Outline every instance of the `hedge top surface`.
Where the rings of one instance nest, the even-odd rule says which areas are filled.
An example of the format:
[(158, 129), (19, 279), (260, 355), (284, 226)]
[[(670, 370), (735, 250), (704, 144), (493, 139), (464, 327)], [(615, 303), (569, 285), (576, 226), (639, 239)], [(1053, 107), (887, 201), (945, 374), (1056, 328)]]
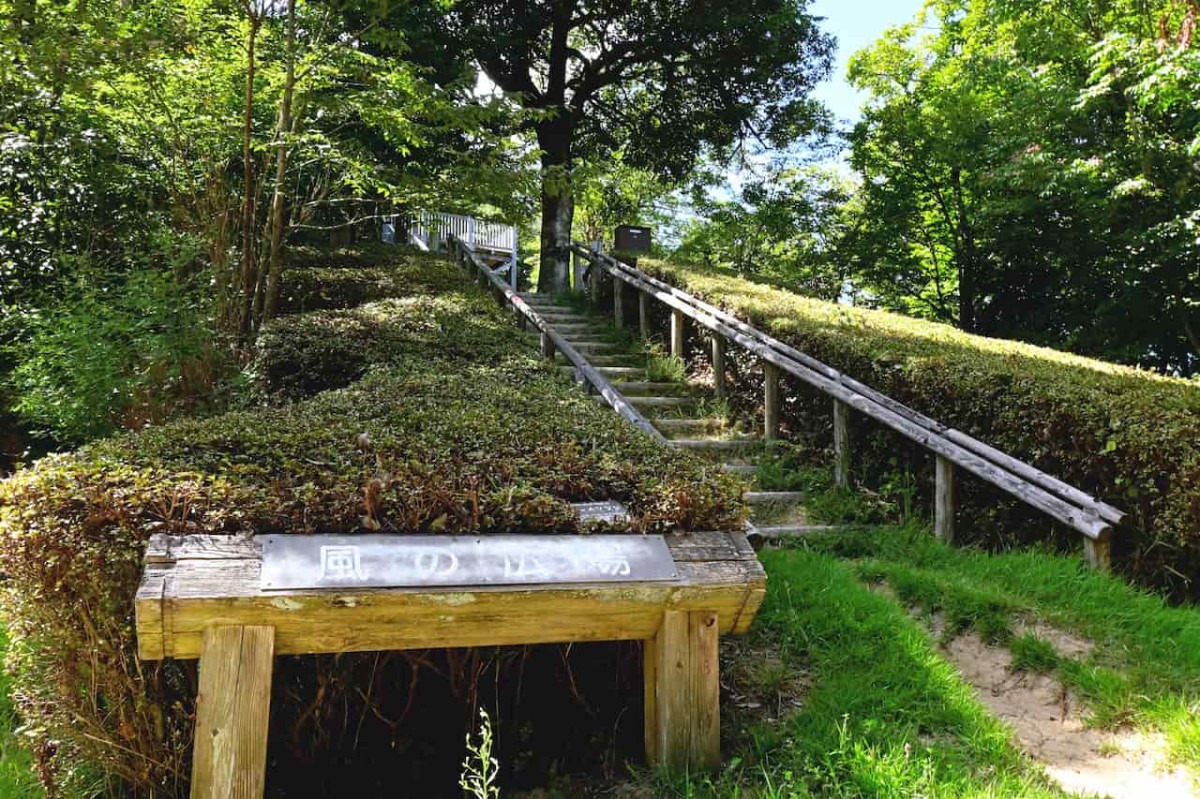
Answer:
[(1129, 529), (1118, 532), (1117, 546), (1125, 567), (1148, 583), (1191, 595), (1200, 572), (1200, 383), (1149, 372), (1019, 342), (968, 334), (948, 326), (881, 311), (850, 307), (803, 297), (779, 288), (688, 264), (649, 260), (644, 268), (706, 299), (822, 361), (936, 419), (979, 438), (1129, 512)]
[[(274, 321), (260, 336), (246, 407), (209, 418), (187, 418), (95, 443), (75, 453), (50, 456), (0, 483), (0, 553), (8, 577), (0, 596), (14, 645), (8, 659), (34, 751), (54, 750), (56, 788), (71, 796), (70, 780), (101, 772), (115, 795), (183, 796), (194, 720), (194, 684), (179, 663), (138, 663), (133, 610), (146, 542), (151, 534), (210, 534), (355, 532), (460, 533), (605, 533), (612, 528), (583, 525), (571, 502), (614, 498), (628, 505), (635, 531), (741, 530), (744, 517), (740, 482), (699, 458), (661, 447), (546, 364), (490, 297), (447, 261), (395, 250), (367, 269), (325, 265), (293, 268), (288, 286), (299, 307), (314, 307), (310, 286), (322, 305), (353, 306), (365, 296), (377, 300), (365, 306), (314, 312)], [(294, 663), (304, 690), (342, 681), (359, 661), (351, 658)], [(321, 668), (343, 676), (321, 683)]]

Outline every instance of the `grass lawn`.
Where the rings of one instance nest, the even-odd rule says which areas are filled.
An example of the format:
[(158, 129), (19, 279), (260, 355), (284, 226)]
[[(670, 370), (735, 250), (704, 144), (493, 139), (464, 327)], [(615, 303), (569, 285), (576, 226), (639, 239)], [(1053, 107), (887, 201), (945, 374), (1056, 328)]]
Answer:
[(870, 590), (857, 576), (855, 565), (817, 551), (775, 550), (762, 553), (769, 576), (769, 594), (752, 635), (727, 647), (724, 665), (735, 696), (723, 706), (727, 766), (717, 779), (657, 784), (651, 789), (655, 795), (757, 797), (1062, 796), (1012, 744), (1007, 730), (981, 706), (922, 626), (895, 602)]
[[(728, 695), (722, 707), (727, 765), (719, 777), (647, 785), (652, 795), (743, 797), (1065, 796), (1043, 776), (1042, 768), (1019, 751), (1006, 728), (990, 714), (940, 651), (939, 645), (970, 629), (987, 641), (1011, 649), (1013, 669), (1051, 674), (1083, 704), (1089, 726), (1157, 734), (1165, 743), (1168, 761), (1200, 775), (1200, 608), (1168, 606), (1157, 597), (1084, 567), (1082, 560), (1040, 552), (989, 553), (943, 546), (920, 527), (882, 527), (828, 536), (761, 553), (769, 575), (769, 594), (753, 633), (723, 650)], [(1087, 640), (1089, 651), (1063, 655), (1030, 628), (1031, 621)], [(937, 615), (939, 635), (926, 622)]]
[[(6, 674), (0, 669), (0, 799), (31, 799), (44, 796), (32, 769), (32, 760), (27, 750), (20, 746), (17, 735), (18, 720), (15, 714), (10, 696), (10, 682)], [(7, 650), (8, 640), (5, 631), (0, 626), (0, 661)]]

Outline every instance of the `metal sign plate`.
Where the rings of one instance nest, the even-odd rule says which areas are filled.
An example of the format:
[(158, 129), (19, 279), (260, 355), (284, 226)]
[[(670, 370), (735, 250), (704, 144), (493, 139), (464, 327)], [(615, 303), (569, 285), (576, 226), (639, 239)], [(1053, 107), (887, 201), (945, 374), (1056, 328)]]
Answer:
[(262, 546), (261, 590), (380, 588), (663, 581), (677, 579), (676, 566), (662, 536), (621, 535), (561, 536), (507, 535), (502, 537), (371, 535), (260, 535)]
[(597, 522), (609, 524), (623, 524), (628, 522), (628, 509), (621, 503), (614, 501), (600, 501), (602, 502), (576, 503), (572, 505), (580, 515), (581, 522), (586, 523)]

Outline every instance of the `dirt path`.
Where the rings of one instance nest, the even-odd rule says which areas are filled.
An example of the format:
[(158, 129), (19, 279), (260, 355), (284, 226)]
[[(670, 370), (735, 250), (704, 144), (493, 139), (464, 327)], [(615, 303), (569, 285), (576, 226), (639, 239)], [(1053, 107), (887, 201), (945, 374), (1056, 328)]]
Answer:
[[(1047, 775), (1069, 793), (1080, 796), (1119, 799), (1200, 799), (1197, 777), (1183, 767), (1168, 767), (1165, 743), (1160, 737), (1132, 730), (1106, 731), (1087, 728), (1080, 703), (1053, 676), (1012, 671), (1013, 656), (1007, 648), (987, 644), (977, 633), (968, 630), (940, 649), (957, 668), (964, 679), (974, 687), (981, 702), (996, 716), (1012, 727), (1020, 748), (1045, 766)], [(1018, 624), (1016, 634), (1030, 632), (1053, 646), (1061, 656), (1084, 660), (1094, 648), (1089, 641), (1041, 622)], [(945, 624), (937, 613), (931, 620), (917, 608), (909, 608), (911, 614), (930, 622), (934, 638), (941, 638)], [(889, 585), (875, 584), (869, 588), (899, 602)]]
[(1047, 774), (1069, 792), (1081, 796), (1108, 796), (1114, 799), (1190, 799), (1200, 795), (1190, 774), (1182, 768), (1167, 769), (1164, 743), (1153, 736), (1130, 731), (1107, 732), (1087, 728), (1077, 703), (1053, 676), (1011, 672), (1012, 656), (1006, 648), (986, 644), (976, 633), (968, 632), (956, 638), (942, 650), (976, 689), (980, 700), (997, 716), (1012, 726), (1022, 748), (1046, 767)]

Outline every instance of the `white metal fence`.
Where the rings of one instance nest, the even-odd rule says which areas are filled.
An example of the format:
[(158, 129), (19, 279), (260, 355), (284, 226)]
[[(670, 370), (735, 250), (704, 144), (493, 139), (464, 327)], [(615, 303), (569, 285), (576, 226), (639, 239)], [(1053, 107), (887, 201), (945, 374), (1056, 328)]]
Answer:
[(518, 239), (517, 227), (506, 224), (476, 219), (470, 216), (426, 211), (420, 211), (404, 219), (394, 217), (383, 225), (383, 240), (387, 243), (395, 243), (401, 224), (407, 231), (408, 243), (421, 249), (438, 251), (453, 236), (466, 243), (475, 251), (487, 251), (500, 256), (507, 256), (506, 261), (509, 272), (509, 280), (514, 289), (518, 288), (519, 270), (517, 263)]

